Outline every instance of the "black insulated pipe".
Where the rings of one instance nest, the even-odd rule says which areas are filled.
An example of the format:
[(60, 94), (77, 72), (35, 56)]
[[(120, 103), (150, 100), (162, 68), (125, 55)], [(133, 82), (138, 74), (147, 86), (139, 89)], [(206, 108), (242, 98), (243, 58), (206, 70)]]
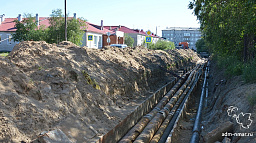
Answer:
[(195, 87), (200, 76), (200, 72), (199, 72), (195, 75), (195, 79), (194, 82), (191, 83), (189, 91), (186, 94), (186, 96), (182, 101), (175, 113), (174, 113), (172, 118), (165, 130), (163, 134), (158, 142), (159, 143), (165, 143), (171, 132), (179, 119), (179, 115), (180, 117), (182, 110), (183, 112), (184, 107), (187, 102), (189, 97), (194, 89), (194, 87)]
[(200, 123), (202, 111), (203, 107), (204, 97), (205, 90), (207, 77), (208, 67), (209, 69), (208, 65), (209, 67), (209, 63), (208, 61), (204, 76), (204, 81), (202, 90), (201, 94), (200, 101), (196, 117), (193, 129), (193, 133), (191, 138), (190, 143), (199, 143), (200, 137), (199, 139), (200, 135)]

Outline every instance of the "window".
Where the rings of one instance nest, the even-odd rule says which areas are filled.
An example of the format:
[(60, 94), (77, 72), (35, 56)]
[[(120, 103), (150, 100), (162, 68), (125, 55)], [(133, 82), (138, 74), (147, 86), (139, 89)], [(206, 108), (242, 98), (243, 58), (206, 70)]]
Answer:
[(2, 42), (2, 35), (0, 33), (0, 45)]
[(101, 48), (102, 46), (102, 36), (99, 36), (98, 48)]
[(190, 33), (184, 33), (184, 36), (190, 36)]
[(12, 40), (12, 35), (10, 34), (7, 35), (8, 41), (7, 39), (7, 44), (10, 45)]
[(94, 36), (94, 46), (97, 47), (98, 41), (98, 36)]
[(170, 34), (167, 34), (167, 36), (170, 36)]

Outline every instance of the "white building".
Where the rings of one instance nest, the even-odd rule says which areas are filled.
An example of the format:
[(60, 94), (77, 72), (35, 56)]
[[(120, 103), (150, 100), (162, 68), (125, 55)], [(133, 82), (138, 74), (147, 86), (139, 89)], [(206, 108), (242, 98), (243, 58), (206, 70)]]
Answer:
[[(103, 46), (104, 41), (103, 40), (103, 35), (109, 32), (112, 34), (116, 34), (120, 37), (121, 35), (123, 39), (122, 33), (124, 33), (119, 31), (115, 32), (111, 31), (104, 28), (103, 26), (103, 22), (102, 20), (102, 25), (100, 26), (87, 22), (86, 23), (86, 27), (85, 32), (83, 37), (82, 46), (85, 46), (91, 48), (102, 48)], [(5, 15), (3, 14), (4, 15), (0, 15), (0, 52), (3, 51), (12, 51), (13, 47), (20, 42), (14, 42), (12, 39), (12, 33), (13, 35), (16, 31), (15, 24), (14, 20), (17, 20), (22, 21), (23, 19), (20, 13), (17, 18), (5, 18)], [(46, 28), (50, 26), (49, 19), (49, 17), (39, 17), (37, 13), (36, 16), (36, 21), (38, 21), (37, 26), (44, 25)], [(74, 12), (74, 17), (72, 18), (76, 18), (76, 14)], [(88, 41), (88, 37), (91, 37), (90, 41), (89, 39)]]
[(178, 46), (179, 42), (188, 42), (190, 48), (196, 50), (196, 46), (195, 45), (197, 41), (197, 40), (201, 38), (201, 35), (200, 28), (196, 28), (182, 27), (167, 27), (166, 29), (162, 30), (162, 37), (163, 37), (170, 41), (174, 42), (175, 46)]
[(18, 42), (14, 42), (12, 39), (12, 34), (15, 33), (16, 29), (14, 27), (15, 23), (12, 21), (19, 19), (17, 18), (5, 18), (5, 17), (4, 13), (3, 15), (0, 15), (0, 52), (7, 51), (11, 51), (13, 48)]

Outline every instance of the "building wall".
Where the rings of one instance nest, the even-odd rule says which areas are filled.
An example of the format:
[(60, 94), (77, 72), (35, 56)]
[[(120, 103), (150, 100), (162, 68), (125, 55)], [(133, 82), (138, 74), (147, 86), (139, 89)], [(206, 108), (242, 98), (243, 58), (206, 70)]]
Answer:
[(15, 33), (13, 32), (0, 32), (0, 51), (12, 51), (13, 47), (20, 42), (15, 42), (11, 39), (9, 39), (13, 37), (12, 36), (11, 34)]
[(124, 44), (124, 37), (121, 37), (117, 35), (111, 35), (109, 36), (110, 40), (110, 43), (107, 43), (107, 40), (108, 36), (107, 35), (103, 35), (103, 47), (108, 46), (106, 45), (117, 44)]
[(116, 31), (115, 34), (117, 37), (124, 37), (124, 32), (120, 31)]
[(137, 35), (139, 34), (131, 33), (126, 33), (134, 39), (134, 42), (133, 47), (136, 47), (137, 45), (137, 39), (138, 41)]
[(156, 43), (159, 39), (160, 38), (153, 37), (152, 39), (152, 43), (156, 44)]
[(126, 33), (134, 39), (134, 44), (133, 45), (134, 47), (143, 45), (143, 44), (145, 40), (145, 36), (141, 34), (133, 33)]
[(137, 46), (142, 46), (145, 42), (145, 36), (143, 35), (138, 35), (137, 38)]
[(178, 46), (179, 42), (188, 42), (191, 49), (195, 49), (196, 51), (196, 47), (195, 45), (197, 41), (197, 40), (201, 38), (201, 33), (199, 28), (187, 28), (171, 27), (173, 28), (168, 28), (164, 30), (162, 30), (162, 36), (166, 38), (166, 39), (175, 43), (175, 46)]
[[(89, 48), (94, 48), (98, 49), (102, 48), (103, 45), (102, 34), (90, 32), (85, 32), (83, 37), (82, 46), (85, 46)], [(93, 39), (92, 41), (88, 41), (88, 35), (93, 35)]]

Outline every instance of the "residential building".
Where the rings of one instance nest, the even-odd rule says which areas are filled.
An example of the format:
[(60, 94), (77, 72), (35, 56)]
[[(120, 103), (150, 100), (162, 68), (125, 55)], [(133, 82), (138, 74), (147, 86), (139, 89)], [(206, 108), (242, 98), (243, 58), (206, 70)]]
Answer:
[[(12, 51), (13, 47), (19, 42), (13, 40), (12, 38), (12, 34), (14, 34), (17, 29), (15, 28), (15, 24), (14, 20), (17, 20), (22, 21), (23, 19), (21, 14), (19, 14), (17, 18), (5, 18), (5, 14), (1, 15), (0, 16), (0, 51)], [(48, 17), (39, 17), (37, 13), (36, 15), (36, 19), (38, 28), (41, 25), (45, 25), (47, 28), (50, 24), (49, 23)]]
[[(124, 32), (116, 30), (116, 31), (109, 30), (103, 26), (103, 20), (101, 20), (101, 26), (97, 25), (87, 22), (86, 21), (87, 27), (87, 28), (85, 31), (85, 33), (83, 39), (83, 45), (81, 46), (86, 46), (92, 48), (101, 48), (108, 45), (113, 44), (124, 44)], [(112, 35), (109, 36), (110, 40), (110, 43), (107, 42), (108, 35), (107, 37), (106, 33), (108, 32)], [(93, 35), (93, 40), (88, 40), (88, 36), (91, 35)]]
[(167, 27), (166, 29), (162, 30), (162, 37), (163, 37), (170, 41), (174, 42), (175, 46), (178, 46), (179, 42), (188, 42), (190, 48), (196, 50), (196, 44), (197, 40), (201, 38), (201, 33), (199, 28), (180, 27), (179, 27)]
[[(106, 45), (107, 41), (106, 42), (107, 39), (104, 40), (103, 37), (108, 32), (110, 32), (112, 37), (115, 37), (116, 40), (112, 40), (110, 44), (119, 44), (117, 43), (123, 44), (124, 42), (124, 33), (120, 31), (116, 31), (114, 32), (103, 27), (103, 21), (102, 21), (100, 26), (87, 22), (86, 23), (86, 27), (85, 32), (83, 38), (82, 45), (80, 46), (85, 46), (91, 48), (101, 48)], [(13, 47), (20, 42), (15, 42), (12, 40), (12, 36), (16, 31), (15, 24), (14, 20), (17, 20), (22, 21), (24, 18), (23, 19), (20, 13), (17, 18), (5, 18), (5, 14), (1, 15), (0, 16), (0, 51), (12, 51)], [(36, 16), (37, 27), (38, 26), (44, 25), (46, 28), (50, 26), (49, 21), (49, 17), (39, 17), (37, 13)], [(75, 13), (73, 18), (77, 18)], [(89, 41), (88, 37), (90, 37)], [(73, 17), (68, 17), (71, 18)]]
[(115, 31), (119, 31), (124, 32), (124, 33), (129, 35), (130, 36), (134, 39), (134, 42), (133, 46), (136, 47), (134, 46), (139, 46), (143, 45), (143, 43), (145, 39), (145, 34), (139, 30), (136, 30), (128, 28), (129, 27), (118, 25), (120, 26), (105, 26), (103, 27), (109, 30)]
[[(145, 37), (147, 36), (146, 32), (141, 29), (142, 30), (138, 29), (131, 29), (125, 26), (124, 26), (118, 25), (120, 26), (105, 26), (103, 27), (109, 30), (116, 31), (121, 31), (130, 36), (134, 39), (134, 45), (133, 43), (134, 48), (136, 46), (142, 46), (145, 42)], [(158, 36), (153, 33), (150, 35), (152, 38), (152, 43), (155, 43), (160, 39), (162, 38)]]
[[(148, 35), (152, 37), (152, 43), (154, 43), (154, 44), (159, 40), (162, 38), (153, 33), (150, 34), (152, 35)], [(136, 29), (135, 31), (139, 32), (139, 33), (144, 35), (144, 37), (142, 38), (144, 38), (142, 42), (143, 44), (145, 40), (145, 36), (148, 36), (145, 31)]]
[(82, 46), (85, 46), (91, 48), (97, 48), (99, 49), (103, 47), (103, 35), (107, 33), (107, 32), (111, 32), (109, 33), (113, 34), (115, 33), (111, 31), (106, 29), (103, 27), (87, 22), (86, 23), (86, 27), (87, 27), (84, 34), (82, 44), (83, 42)]
[(9, 18), (5, 18), (5, 14), (1, 15), (0, 16), (0, 51), (11, 51), (13, 48), (18, 42), (14, 42), (12, 39), (12, 34), (15, 33), (16, 29), (14, 27), (15, 23), (13, 21), (16, 19), (17, 21), (17, 18)]
[[(115, 31), (114, 33), (109, 36), (105, 34), (103, 36), (103, 47), (113, 44), (124, 44), (124, 38), (125, 40), (124, 36), (124, 32), (119, 31)], [(109, 37), (110, 41), (108, 44), (107, 40)]]

